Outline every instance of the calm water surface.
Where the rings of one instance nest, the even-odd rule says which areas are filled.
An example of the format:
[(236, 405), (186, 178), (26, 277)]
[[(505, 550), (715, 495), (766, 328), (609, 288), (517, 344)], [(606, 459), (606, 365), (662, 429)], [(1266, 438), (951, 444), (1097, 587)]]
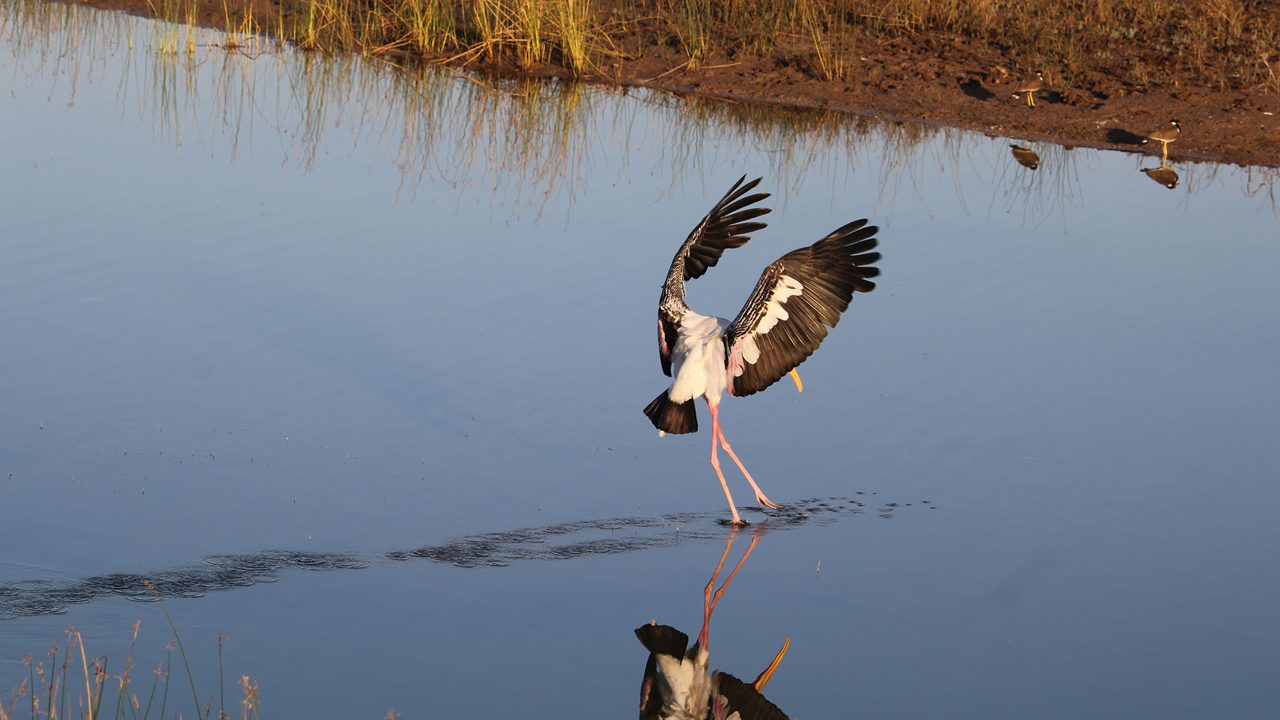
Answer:
[[(225, 634), (228, 683), (246, 673), (260, 683), (265, 717), (634, 717), (644, 653), (631, 630), (652, 618), (697, 633), (704, 587), (730, 539), (729, 568), (762, 535), (715, 611), (711, 663), (750, 679), (792, 638), (767, 694), (794, 718), (1280, 717), (1280, 535), (1274, 515), (1280, 503), (1280, 227), (1273, 170), (1174, 164), (1180, 183), (1171, 191), (1140, 173), (1154, 158), (1041, 145), (1038, 171), (1018, 165), (1003, 139), (860, 119), (773, 113), (610, 89), (493, 82), (448, 71), (401, 75), (386, 67), (275, 50), (228, 54), (201, 31), (193, 55), (160, 52), (186, 30), (63, 6), (19, 12), (7, 4), (0, 22), (0, 212), (0, 396), (0, 689), (15, 688), (69, 625), (118, 673), (139, 619), (138, 676), (163, 661), (169, 629), (143, 578), (155, 583), (190, 655), (202, 702), (217, 702), (217, 633)], [(697, 220), (740, 174), (765, 175), (772, 225), (690, 287), (694, 308), (732, 317), (767, 262), (859, 216), (881, 225), (884, 276), (803, 368), (804, 394), (785, 382), (750, 400), (726, 400), (722, 417), (736, 448), (770, 495), (790, 506), (731, 539), (703, 433), (659, 440), (639, 410), (665, 386), (653, 345), (655, 301), (672, 252)], [(168, 713), (194, 714), (189, 689), (175, 684)]]

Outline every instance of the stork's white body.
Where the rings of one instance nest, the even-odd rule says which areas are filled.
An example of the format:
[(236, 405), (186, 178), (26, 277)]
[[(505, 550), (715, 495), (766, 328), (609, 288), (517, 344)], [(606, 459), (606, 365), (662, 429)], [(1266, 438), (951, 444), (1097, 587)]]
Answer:
[(672, 350), (673, 381), (668, 394), (673, 402), (681, 403), (704, 396), (709, 405), (717, 405), (728, 386), (728, 375), (726, 369), (726, 354), (723, 338), (728, 322), (725, 318), (701, 315), (690, 309), (681, 320), (677, 342)]

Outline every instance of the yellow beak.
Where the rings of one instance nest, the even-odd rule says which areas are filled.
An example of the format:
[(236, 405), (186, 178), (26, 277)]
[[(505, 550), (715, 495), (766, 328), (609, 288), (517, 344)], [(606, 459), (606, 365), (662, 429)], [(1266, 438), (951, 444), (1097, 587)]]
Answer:
[(769, 666), (763, 670), (757, 678), (752, 683), (753, 688), (759, 692), (763, 690), (776, 670), (787, 651), (789, 647), (790, 638), (787, 635), (782, 646)]
[(792, 369), (789, 373), (795, 384), (798, 392), (803, 392), (803, 384), (796, 370)]

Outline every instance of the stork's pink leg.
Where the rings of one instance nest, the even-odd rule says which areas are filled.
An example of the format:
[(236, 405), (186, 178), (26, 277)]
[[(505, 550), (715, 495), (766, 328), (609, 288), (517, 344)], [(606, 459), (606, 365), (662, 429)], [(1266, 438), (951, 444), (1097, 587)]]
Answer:
[(719, 430), (717, 405), (708, 403), (713, 422), (711, 452), (710, 462), (714, 469), (721, 484), (731, 510), (733, 524), (738, 525), (745, 524), (737, 512), (735, 504), (719, 463), (717, 448), (717, 438), (723, 436)]
[(727, 539), (721, 556), (717, 565), (704, 589), (704, 610), (702, 627), (698, 637), (698, 645), (706, 649), (709, 636), (709, 622), (716, 603), (714, 596), (716, 578), (723, 567), (738, 531), (735, 526)]
[(722, 570), (730, 550), (737, 536), (737, 530), (735, 527), (727, 539), (724, 550), (714, 572), (704, 590), (704, 622), (698, 637), (698, 644), (706, 650), (709, 639), (709, 623), (715, 607), (729, 585), (759, 542), (761, 535), (755, 535), (741, 558), (719, 589), (715, 589), (715, 584), (718, 574)]
[(721, 444), (743, 474), (754, 491), (757, 502), (767, 507), (778, 509), (782, 507), (770, 500), (763, 492), (731, 447), (724, 435), (723, 431), (718, 422), (716, 409), (712, 408), (713, 424), (713, 433), (719, 437)]

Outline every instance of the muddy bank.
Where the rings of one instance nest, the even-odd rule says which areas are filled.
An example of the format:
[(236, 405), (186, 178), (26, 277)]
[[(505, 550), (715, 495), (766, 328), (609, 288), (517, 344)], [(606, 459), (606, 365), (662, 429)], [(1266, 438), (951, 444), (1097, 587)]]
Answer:
[[(712, 49), (693, 66), (679, 46), (658, 42), (639, 30), (612, 35), (620, 51), (594, 63), (582, 76), (588, 81), (647, 87), (732, 101), (865, 114), (884, 118), (956, 126), (993, 135), (1071, 145), (1158, 154), (1158, 150), (1139, 144), (1143, 135), (1177, 117), (1183, 124), (1182, 136), (1168, 148), (1171, 161), (1222, 161), (1245, 165), (1280, 166), (1280, 81), (1253, 83), (1205, 80), (1199, 67), (1136, 43), (1119, 43), (1113, 56), (1066, 82), (1052, 65), (1043, 67), (1045, 83), (1033, 109), (1011, 95), (1025, 76), (1006, 49), (962, 35), (942, 32), (859, 37), (845, 59), (844, 79), (824, 79), (809, 43), (794, 37), (773, 47), (768, 57), (735, 49)], [(199, 0), (195, 22), (221, 30), (237, 24), (242, 8), (251, 7), (255, 18), (288, 20), (291, 13), (270, 0), (230, 0), (230, 18), (222, 0)], [(492, 73), (566, 77), (570, 72), (557, 63), (519, 67), (509, 58), (487, 60), (477, 52), (452, 62)], [(154, 17), (156, 6), (147, 0), (83, 0), (82, 4)], [(450, 60), (391, 47), (375, 53), (389, 62), (402, 63)], [(1146, 83), (1116, 80), (1134, 65), (1153, 69)], [(1228, 58), (1204, 57), (1197, 62), (1205, 67), (1224, 64)]]
[(848, 81), (822, 81), (798, 67), (758, 61), (724, 62), (728, 66), (677, 72), (652, 80), (664, 70), (660, 62), (649, 62), (645, 68), (625, 68), (621, 81), (684, 93), (694, 93), (747, 102), (757, 102), (868, 114), (898, 119), (956, 126), (988, 134), (1070, 145), (1159, 154), (1158, 149), (1140, 145), (1142, 136), (1176, 117), (1184, 124), (1180, 138), (1169, 146), (1170, 161), (1222, 161), (1245, 165), (1280, 165), (1280, 93), (1221, 90), (1191, 84), (1135, 89), (1104, 81), (1086, 89), (1056, 88), (1052, 69), (1045, 69), (1046, 89), (1037, 94), (1034, 109), (1011, 95), (1021, 79), (1007, 70), (1006, 60), (990, 52), (965, 52), (948, 43), (949, 38), (900, 38), (861, 44)]

